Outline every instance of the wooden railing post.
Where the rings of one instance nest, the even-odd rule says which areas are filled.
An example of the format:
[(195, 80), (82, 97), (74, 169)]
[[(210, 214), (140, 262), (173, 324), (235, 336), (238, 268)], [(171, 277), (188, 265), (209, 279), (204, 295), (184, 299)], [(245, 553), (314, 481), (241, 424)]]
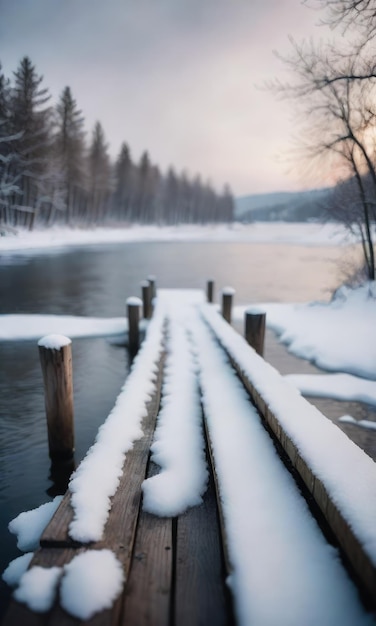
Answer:
[(149, 281), (142, 281), (141, 284), (142, 293), (143, 313), (143, 319), (150, 319), (152, 315), (152, 289), (151, 285)]
[(213, 303), (214, 297), (214, 280), (208, 280), (207, 283), (207, 300), (209, 303)]
[(139, 347), (140, 340), (139, 339), (139, 330), (140, 308), (142, 306), (142, 302), (139, 298), (135, 297), (129, 297), (126, 302), (127, 306), (128, 326), (128, 342), (129, 352), (132, 359), (137, 354)]
[(225, 320), (231, 325), (232, 311), (233, 297), (236, 291), (231, 287), (225, 287), (222, 291), (222, 315)]
[(259, 355), (263, 356), (264, 350), (265, 325), (266, 321), (266, 313), (258, 313), (249, 311), (245, 311), (245, 326), (244, 335), (246, 340), (255, 350)]
[(52, 460), (67, 459), (72, 458), (74, 451), (74, 425), (73, 402), (72, 361), (71, 340), (61, 335), (48, 335), (38, 340), (38, 347), (44, 382), (45, 402), (48, 432), (49, 454)]

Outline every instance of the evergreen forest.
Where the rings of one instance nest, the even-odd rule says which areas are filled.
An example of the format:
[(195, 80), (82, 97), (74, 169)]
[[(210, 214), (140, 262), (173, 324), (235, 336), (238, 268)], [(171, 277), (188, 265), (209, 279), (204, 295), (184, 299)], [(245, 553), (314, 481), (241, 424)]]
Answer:
[(234, 199), (227, 184), (220, 194), (199, 175), (192, 177), (185, 172), (179, 174), (173, 166), (163, 173), (145, 150), (138, 162), (134, 162), (128, 144), (124, 141), (115, 160), (111, 160), (102, 123), (98, 121), (87, 137), (84, 117), (69, 86), (63, 89), (55, 106), (48, 90), (29, 57), (23, 57), (11, 78), (5, 76), (0, 66), (0, 230), (2, 234), (20, 228), (29, 229), (62, 225), (85, 228), (97, 226), (124, 226), (133, 223), (144, 224), (175, 225), (181, 223), (200, 223), (229, 222), (233, 221)]

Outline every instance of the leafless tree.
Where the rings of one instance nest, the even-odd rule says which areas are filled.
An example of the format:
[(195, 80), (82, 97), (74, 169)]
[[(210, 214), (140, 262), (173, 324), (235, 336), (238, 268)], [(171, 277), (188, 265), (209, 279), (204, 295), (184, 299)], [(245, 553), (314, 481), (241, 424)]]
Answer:
[[(300, 114), (302, 143), (305, 157), (328, 173), (328, 177), (333, 182), (340, 182), (348, 178), (353, 179), (352, 198), (356, 193), (356, 199), (344, 204), (342, 215), (338, 203), (332, 213), (349, 228), (357, 228), (363, 245), (364, 259), (369, 279), (375, 278), (372, 226), (374, 215), (372, 198), (376, 198), (375, 140), (376, 136), (376, 62), (365, 50), (355, 49), (351, 52), (333, 43), (296, 42), (291, 39), (292, 51), (289, 56), (281, 58), (292, 73), (293, 79), (288, 83), (274, 82), (272, 87), (280, 97), (293, 99)], [(366, 178), (368, 182), (366, 195), (364, 182)]]
[(306, 5), (315, 7), (325, 10), (325, 17), (321, 20), (333, 28), (339, 27), (344, 32), (351, 30), (356, 30), (357, 34), (363, 39), (363, 42), (373, 39), (376, 33), (376, 0), (306, 0)]

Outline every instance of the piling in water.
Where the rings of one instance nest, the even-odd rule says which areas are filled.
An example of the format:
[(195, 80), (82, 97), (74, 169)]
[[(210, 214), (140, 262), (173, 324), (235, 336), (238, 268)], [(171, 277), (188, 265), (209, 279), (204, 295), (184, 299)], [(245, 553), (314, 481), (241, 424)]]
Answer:
[(139, 326), (140, 314), (140, 307), (142, 306), (142, 302), (139, 298), (135, 297), (129, 297), (126, 302), (127, 306), (128, 326), (128, 337), (129, 335), (128, 344), (129, 352), (132, 359), (137, 353), (139, 348), (140, 340)]
[(213, 303), (214, 297), (214, 280), (208, 280), (207, 283), (207, 300), (209, 303)]
[(142, 281), (141, 284), (142, 295), (143, 313), (143, 319), (150, 319), (152, 315), (152, 287), (149, 281)]
[(49, 453), (52, 460), (67, 459), (72, 458), (74, 451), (74, 424), (73, 401), (72, 362), (71, 340), (61, 335), (48, 335), (39, 340), (38, 345), (39, 353), (43, 376), (45, 396), (45, 403), (48, 433)]
[(232, 315), (232, 311), (233, 297), (236, 291), (231, 287), (225, 287), (222, 291), (222, 315), (225, 320), (230, 324), (231, 324)]
[(156, 296), (156, 278), (154, 275), (150, 275), (147, 280), (148, 280), (149, 283), (151, 288), (151, 295), (152, 301)]

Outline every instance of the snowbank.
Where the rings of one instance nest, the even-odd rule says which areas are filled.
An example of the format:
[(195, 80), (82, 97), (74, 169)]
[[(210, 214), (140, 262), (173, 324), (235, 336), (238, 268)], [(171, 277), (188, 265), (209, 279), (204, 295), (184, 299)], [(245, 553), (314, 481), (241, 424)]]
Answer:
[(40, 252), (41, 250), (66, 249), (76, 246), (117, 243), (183, 241), (189, 242), (196, 241), (247, 242), (262, 243), (284, 243), (315, 246), (354, 243), (354, 239), (349, 238), (348, 232), (339, 224), (295, 223), (263, 223), (247, 224), (235, 223), (231, 225), (226, 224), (208, 225), (183, 225), (171, 227), (145, 226), (134, 225), (128, 228), (99, 228), (92, 230), (57, 228), (32, 232), (26, 231), (21, 231), (15, 236), (0, 237), (0, 254), (25, 254), (30, 255), (33, 251)]
[(235, 307), (234, 318), (243, 318), (245, 309), (261, 310), (266, 312), (266, 325), (277, 333), (280, 341), (288, 347), (289, 351), (297, 356), (311, 361), (323, 369), (338, 372), (346, 372), (358, 376), (376, 380), (376, 336), (374, 329), (376, 314), (376, 283), (369, 283), (356, 289), (341, 288), (329, 303), (293, 304), (261, 304), (251, 307)]
[(108, 319), (77, 316), (26, 314), (6, 314), (0, 316), (0, 341), (17, 340), (24, 340), (39, 339), (44, 336), (51, 334), (66, 335), (71, 338), (78, 337), (85, 337), (118, 335), (123, 334), (128, 331), (128, 321), (125, 317), (121, 318), (108, 318)]
[(342, 401), (354, 401), (361, 402), (376, 406), (376, 381), (372, 381), (363, 379), (347, 374), (311, 375), (297, 375), (288, 375), (284, 378), (293, 385), (304, 395), (312, 397), (327, 397)]
[(17, 547), (21, 550), (25, 552), (36, 550), (39, 546), (40, 537), (44, 529), (56, 511), (63, 498), (62, 496), (56, 496), (52, 501), (41, 505), (35, 509), (27, 511), (21, 513), (8, 524), (9, 531), (17, 536)]

